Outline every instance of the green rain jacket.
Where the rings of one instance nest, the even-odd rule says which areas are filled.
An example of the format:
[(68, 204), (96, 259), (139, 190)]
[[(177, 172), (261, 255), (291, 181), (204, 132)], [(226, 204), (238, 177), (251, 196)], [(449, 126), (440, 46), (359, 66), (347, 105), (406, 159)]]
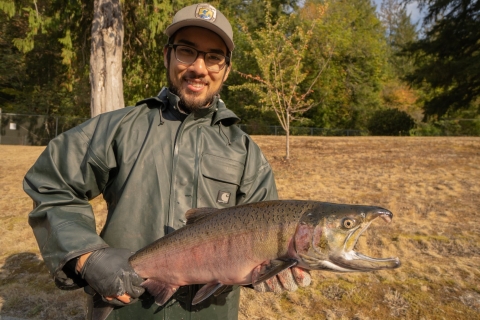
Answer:
[[(246, 203), (277, 199), (277, 192), (271, 167), (256, 144), (235, 125), (239, 120), (217, 96), (210, 107), (188, 115), (178, 112), (178, 97), (164, 88), (158, 96), (141, 101), (135, 106), (99, 115), (53, 139), (31, 169), (27, 173), (24, 180), (24, 190), (34, 200), (35, 208), (28, 216), (44, 260), (60, 289), (74, 289), (87, 285), (65, 266), (68, 261), (82, 254), (109, 246), (137, 250), (185, 224), (185, 213), (189, 208), (204, 207), (222, 208)], [(107, 319), (236, 319), (238, 315), (239, 288), (212, 298), (197, 306), (190, 305), (198, 285), (180, 288), (171, 301), (161, 308), (155, 305), (151, 296), (144, 294), (140, 302), (115, 310)], [(108, 215), (104, 227), (99, 236), (96, 232), (94, 215), (89, 201), (102, 193), (108, 205)]]

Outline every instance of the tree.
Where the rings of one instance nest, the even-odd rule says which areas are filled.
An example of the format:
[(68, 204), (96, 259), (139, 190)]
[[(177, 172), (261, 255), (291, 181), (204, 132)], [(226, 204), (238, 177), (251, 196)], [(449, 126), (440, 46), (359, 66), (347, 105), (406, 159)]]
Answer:
[(0, 54), (1, 58), (0, 63), (0, 108), (2, 108), (4, 112), (10, 112), (12, 108), (12, 103), (17, 96), (22, 94), (23, 76), (25, 73), (25, 60), (23, 56), (12, 43), (13, 39), (16, 35), (18, 28), (14, 28), (12, 21), (11, 21), (15, 14), (15, 7), (13, 2), (4, 2), (0, 0)]
[[(56, 115), (77, 115), (83, 117), (87, 117), (89, 113), (88, 85), (88, 74), (84, 72), (85, 61), (84, 57), (86, 52), (83, 39), (88, 32), (87, 25), (91, 25), (91, 16), (85, 15), (89, 7), (88, 0), (83, 4), (76, 1), (50, 0), (1, 0), (12, 4), (10, 12), (7, 17), (0, 15), (0, 21), (6, 29), (5, 37), (9, 39), (5, 45), (9, 47), (9, 51), (16, 55), (16, 60), (23, 62), (17, 65), (17, 69), (14, 95), (10, 95), (7, 102), (11, 112), (35, 114)], [(5, 12), (5, 6), (0, 6), (0, 10)]]
[(476, 0), (419, 0), (421, 7), (428, 10), (424, 20), (424, 26), (426, 30), (425, 37), (410, 45), (407, 50), (415, 59), (417, 68), (405, 77), (411, 81), (419, 87), (429, 90), (429, 94), (424, 105), (424, 119), (440, 117), (451, 111), (469, 108), (474, 101), (480, 97), (480, 13), (480, 1)]
[(102, 113), (118, 109), (124, 107), (122, 71), (122, 58), (124, 34), (122, 11), (119, 0), (94, 0), (94, 16), (92, 26), (90, 69), (91, 95), (91, 116), (93, 117)]
[[(247, 29), (252, 33), (257, 30), (265, 27), (265, 20), (266, 4), (264, 0), (221, 0), (219, 7), (224, 14), (228, 17), (233, 28), (235, 43), (235, 49), (233, 53), (233, 68), (240, 71), (245, 74), (261, 74), (253, 55), (249, 54), (251, 48), (243, 33), (242, 25), (246, 25)], [(250, 126), (249, 131), (255, 134), (265, 133), (265, 126), (276, 124), (278, 120), (273, 110), (262, 110), (258, 104), (258, 97), (247, 90), (229, 90), (229, 86), (234, 86), (242, 84), (247, 80), (238, 73), (232, 72), (229, 76), (221, 93), (221, 97), (225, 101), (227, 106), (241, 118), (243, 123)], [(272, 0), (270, 8), (271, 20), (275, 21), (281, 16), (286, 16), (297, 11), (298, 5), (296, 0)]]
[(384, 0), (381, 4), (379, 13), (380, 19), (385, 28), (386, 38), (389, 50), (389, 62), (393, 69), (393, 73), (394, 77), (401, 77), (413, 71), (414, 69), (413, 59), (401, 54), (405, 47), (418, 39), (417, 32), (417, 24), (412, 23), (410, 14), (408, 14), (405, 6), (405, 2), (401, 0)]
[[(10, 42), (13, 49), (26, 59), (27, 68), (21, 74), (23, 91), (14, 97), (9, 95), (9, 104), (17, 111), (24, 111), (28, 113), (48, 113), (86, 116), (90, 115), (91, 89), (89, 81), (91, 45), (94, 10), (94, 2), (86, 0), (75, 1), (55, 0), (0, 0), (0, 23), (4, 22), (8, 29), (13, 31), (14, 38)], [(157, 0), (141, 0), (139, 1), (122, 1), (120, 5), (122, 10), (124, 29), (123, 63), (124, 95), (127, 104), (133, 104), (141, 98), (157, 94), (160, 87), (166, 83), (166, 75), (163, 64), (162, 48), (167, 39), (162, 30), (171, 22), (174, 10), (194, 2), (193, 0), (183, 1), (176, 1), (174, 5), (169, 2)], [(35, 110), (24, 110), (22, 106), (31, 103), (35, 105)], [(9, 18), (5, 12), (13, 12), (13, 17)], [(123, 107), (124, 103), (118, 103), (118, 107)], [(41, 108), (36, 107), (40, 104), (46, 105)]]
[(324, 10), (317, 12), (317, 18), (309, 25), (299, 25), (292, 27), (289, 19), (285, 16), (281, 16), (273, 25), (270, 13), (270, 4), (267, 2), (267, 11), (265, 17), (265, 28), (256, 31), (252, 36), (245, 25), (243, 30), (251, 49), (250, 53), (256, 62), (260, 72), (259, 76), (247, 74), (234, 70), (250, 81), (238, 86), (230, 86), (230, 90), (248, 89), (260, 98), (261, 108), (273, 110), (286, 134), (286, 160), (290, 158), (289, 138), (291, 121), (300, 118), (302, 114), (314, 106), (315, 102), (308, 97), (312, 92), (312, 87), (317, 81), (328, 61), (317, 61), (322, 64), (311, 81), (306, 82), (309, 72), (303, 65), (309, 46), (315, 24), (323, 15), (326, 7), (318, 7)]
[[(380, 93), (387, 69), (387, 53), (384, 30), (376, 15), (375, 9), (369, 0), (341, 0), (317, 1), (311, 0), (306, 4), (317, 5), (328, 4), (328, 9), (321, 24), (317, 24), (313, 34), (313, 38), (306, 64), (313, 66), (318, 57), (325, 59), (325, 46), (330, 46), (335, 48), (328, 67), (314, 87), (314, 91), (310, 97), (320, 104), (310, 110), (305, 115), (311, 119), (311, 124), (318, 127), (331, 128), (365, 129), (367, 120), (370, 114), (381, 107)], [(305, 11), (312, 11), (309, 7), (305, 6)]]
[[(383, 0), (380, 6), (379, 17), (385, 29), (385, 34), (387, 43), (388, 57), (388, 71), (382, 87), (381, 98), (382, 96), (382, 106), (393, 109), (398, 109), (406, 112), (420, 122), (422, 116), (422, 112), (418, 102), (420, 93), (409, 85), (406, 81), (402, 80), (405, 75), (412, 72), (415, 68), (413, 59), (403, 54), (402, 53), (406, 46), (417, 40), (417, 24), (411, 23), (411, 16), (407, 13), (405, 1), (397, 0)], [(371, 125), (371, 120), (369, 120), (369, 128)], [(371, 119), (375, 117), (375, 113)]]
[(268, 10), (272, 20), (275, 21), (281, 16), (287, 14), (287, 15), (297, 10), (298, 5), (296, 0), (270, 0), (268, 5), (265, 0), (221, 0), (220, 5), (222, 12), (228, 16), (235, 18), (233, 22), (240, 20), (247, 26), (248, 30), (255, 30), (265, 27), (265, 12)]

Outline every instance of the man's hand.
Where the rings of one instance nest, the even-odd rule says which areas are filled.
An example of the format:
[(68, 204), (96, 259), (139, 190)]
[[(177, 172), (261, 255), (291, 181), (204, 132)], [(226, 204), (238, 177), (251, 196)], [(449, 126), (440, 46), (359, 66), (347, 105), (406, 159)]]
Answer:
[(139, 296), (145, 291), (140, 285), (144, 280), (133, 270), (127, 259), (134, 253), (129, 250), (114, 248), (104, 248), (84, 255), (79, 258), (76, 267), (76, 269), (87, 282), (91, 288), (101, 295), (103, 299), (112, 304), (120, 306), (137, 301)]
[(305, 287), (311, 284), (311, 278), (310, 274), (307, 270), (297, 267), (292, 267), (282, 271), (275, 276), (265, 281), (260, 283), (254, 287), (255, 290), (261, 292), (271, 292), (280, 293), (284, 291), (294, 291), (298, 289), (298, 287)]

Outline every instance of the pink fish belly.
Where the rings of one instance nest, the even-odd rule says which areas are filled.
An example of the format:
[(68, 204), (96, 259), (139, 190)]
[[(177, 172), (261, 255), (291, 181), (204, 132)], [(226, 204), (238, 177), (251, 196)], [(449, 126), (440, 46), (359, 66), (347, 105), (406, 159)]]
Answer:
[(193, 284), (220, 283), (227, 285), (244, 285), (252, 283), (252, 270), (259, 265), (276, 258), (278, 250), (271, 254), (257, 242), (254, 236), (241, 234), (234, 237), (226, 237), (209, 241), (199, 241), (199, 243), (175, 250), (163, 250), (151, 255), (140, 264), (133, 267), (142, 278), (148, 278), (171, 284), (175, 286), (180, 286)]

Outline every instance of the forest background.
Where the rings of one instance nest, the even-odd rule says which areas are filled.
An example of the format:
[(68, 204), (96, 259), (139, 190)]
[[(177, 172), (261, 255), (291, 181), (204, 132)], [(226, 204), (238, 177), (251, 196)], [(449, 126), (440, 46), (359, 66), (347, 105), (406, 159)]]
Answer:
[[(219, 0), (210, 2), (225, 14), (233, 26), (236, 47), (233, 53), (233, 71), (225, 84), (221, 95), (227, 106), (242, 118), (242, 123), (253, 126), (276, 125), (279, 119), (276, 113), (264, 103), (258, 90), (248, 90), (253, 80), (263, 78), (261, 61), (251, 45), (266, 35), (268, 28), (283, 20), (280, 30), (292, 43), (305, 40), (305, 50), (297, 67), (302, 73), (297, 87), (308, 94), (309, 107), (292, 119), (292, 125), (322, 128), (356, 129), (373, 134), (398, 135), (480, 135), (480, 34), (480, 1), (464, 0), (417, 0), (424, 17), (421, 25), (412, 22), (406, 8), (407, 2), (400, 0), (383, 0), (379, 8), (369, 0), (328, 0), (318, 1), (270, 0), (269, 5), (259, 0)], [(78, 118), (90, 118), (90, 65), (91, 34), (94, 4), (88, 0), (0, 0), (0, 107), (3, 113), (32, 114)], [(162, 52), (167, 39), (163, 32), (177, 10), (198, 1), (121, 0), (124, 30), (123, 55), (123, 80), (125, 105), (132, 105), (145, 97), (154, 96), (167, 84)], [(312, 30), (306, 39), (295, 39), (297, 29)]]

